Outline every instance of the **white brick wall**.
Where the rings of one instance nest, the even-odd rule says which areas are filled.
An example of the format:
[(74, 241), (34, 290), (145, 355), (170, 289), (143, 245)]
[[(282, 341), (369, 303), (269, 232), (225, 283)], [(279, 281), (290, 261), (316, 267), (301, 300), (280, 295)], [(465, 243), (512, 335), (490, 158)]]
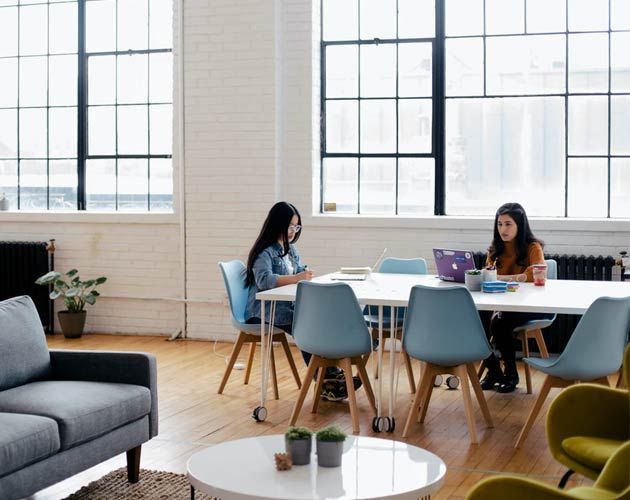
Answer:
[[(237, 258), (244, 260), (270, 205), (282, 198), (295, 203), (302, 212), (305, 231), (298, 245), (305, 261), (317, 272), (328, 272), (343, 264), (371, 265), (386, 245), (391, 256), (424, 256), (432, 267), (431, 247), (440, 245), (484, 250), (492, 233), (490, 220), (377, 220), (311, 216), (319, 201), (319, 0), (186, 0), (184, 4), (184, 80), (185, 156), (175, 150), (175, 183), (177, 191), (180, 164), (185, 165), (185, 206), (187, 321), (189, 338), (232, 338), (233, 334), (217, 262)], [(69, 221), (67, 215), (58, 223), (0, 219), (3, 239), (58, 239), (57, 269), (78, 267), (84, 275), (106, 274), (109, 279), (102, 298), (88, 315), (88, 331), (152, 334), (171, 334), (179, 328), (183, 318), (183, 304), (173, 300), (146, 300), (142, 297), (179, 298), (183, 267), (179, 246), (180, 228), (177, 216), (165, 223), (126, 223), (124, 215), (112, 221), (85, 223)], [(606, 231), (590, 222), (583, 224), (535, 220), (532, 225), (552, 253), (614, 254), (630, 246), (630, 222), (609, 224)], [(176, 65), (180, 45), (175, 27)]]

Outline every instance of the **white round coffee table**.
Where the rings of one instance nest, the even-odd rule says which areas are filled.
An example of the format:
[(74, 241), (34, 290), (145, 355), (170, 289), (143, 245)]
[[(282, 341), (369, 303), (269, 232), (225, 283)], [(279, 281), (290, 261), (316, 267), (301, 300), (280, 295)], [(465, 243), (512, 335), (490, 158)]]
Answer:
[(276, 471), (274, 453), (285, 451), (284, 435), (269, 435), (224, 442), (210, 447), (193, 455), (188, 461), (187, 472), (191, 485), (191, 499), (197, 489), (205, 493), (225, 500), (270, 499), (300, 500), (305, 499), (373, 499), (377, 498), (408, 499), (428, 498), (441, 487), (446, 471), (446, 465), (439, 457), (423, 449), (393, 440), (349, 435), (345, 442), (341, 467), (333, 468), (318, 467), (314, 441), (310, 465), (294, 466), (290, 471)]

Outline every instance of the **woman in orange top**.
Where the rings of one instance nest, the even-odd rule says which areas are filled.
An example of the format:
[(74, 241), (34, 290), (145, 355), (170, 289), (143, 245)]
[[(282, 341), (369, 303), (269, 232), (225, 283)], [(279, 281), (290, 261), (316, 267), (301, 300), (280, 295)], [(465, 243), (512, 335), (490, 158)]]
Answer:
[[(535, 237), (530, 228), (527, 216), (523, 207), (517, 203), (506, 203), (496, 211), (493, 241), (487, 252), (487, 267), (496, 266), (498, 279), (506, 281), (533, 282), (532, 265), (544, 263), (543, 242)], [(533, 319), (540, 319), (548, 315), (528, 313), (502, 312), (481, 314), (488, 337), (492, 336), (503, 361), (503, 371), (494, 353), (484, 362), (489, 371), (481, 383), (483, 390), (497, 388), (498, 392), (505, 393), (514, 391), (519, 381), (515, 360), (514, 339), (512, 333), (515, 328)]]

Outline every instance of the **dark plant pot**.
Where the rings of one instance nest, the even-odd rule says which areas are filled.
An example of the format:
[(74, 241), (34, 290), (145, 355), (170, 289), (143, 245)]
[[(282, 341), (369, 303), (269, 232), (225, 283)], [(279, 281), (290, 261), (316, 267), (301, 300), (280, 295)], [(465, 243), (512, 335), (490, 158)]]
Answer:
[(287, 453), (290, 453), (293, 465), (306, 465), (310, 464), (310, 460), (312, 447), (312, 439), (307, 439), (289, 440), (285, 438), (285, 449)]
[(317, 453), (318, 465), (322, 467), (338, 467), (341, 465), (344, 443), (343, 441), (336, 442), (320, 441), (318, 440), (316, 445), (317, 449)]
[(82, 311), (77, 313), (73, 313), (68, 311), (59, 311), (58, 314), (59, 322), (63, 333), (66, 338), (80, 338), (84, 329), (86, 318), (86, 311)]

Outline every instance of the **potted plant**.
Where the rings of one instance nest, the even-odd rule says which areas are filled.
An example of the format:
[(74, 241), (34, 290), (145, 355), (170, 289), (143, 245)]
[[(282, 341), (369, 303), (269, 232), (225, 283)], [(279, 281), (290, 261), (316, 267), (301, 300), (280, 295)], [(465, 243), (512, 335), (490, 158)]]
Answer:
[(483, 278), (482, 271), (477, 269), (472, 269), (465, 272), (465, 284), (467, 288), (471, 291), (480, 291), (482, 286)]
[(316, 447), (317, 451), (318, 465), (322, 467), (336, 467), (340, 466), (343, 452), (343, 445), (347, 435), (334, 425), (320, 430), (316, 434)]
[(290, 427), (285, 434), (285, 451), (290, 454), (292, 459), (293, 465), (306, 465), (310, 463), (310, 459), (312, 446), (312, 432), (310, 429), (303, 427)]
[(96, 289), (97, 286), (102, 284), (106, 281), (107, 277), (100, 277), (92, 280), (82, 281), (78, 275), (77, 269), (72, 269), (64, 275), (56, 271), (52, 271), (38, 278), (35, 283), (39, 285), (49, 285), (53, 288), (49, 295), (50, 299), (54, 300), (62, 296), (67, 310), (57, 312), (62, 331), (66, 338), (79, 338), (83, 331), (86, 318), (85, 304), (93, 305), (100, 294)]

